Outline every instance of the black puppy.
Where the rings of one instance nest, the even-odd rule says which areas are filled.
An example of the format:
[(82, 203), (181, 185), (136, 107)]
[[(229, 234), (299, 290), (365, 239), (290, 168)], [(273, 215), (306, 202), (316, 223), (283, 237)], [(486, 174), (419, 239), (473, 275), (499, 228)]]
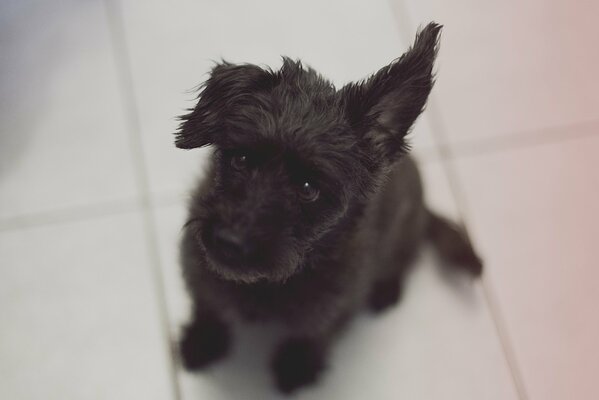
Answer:
[(272, 366), (277, 387), (285, 393), (316, 380), (323, 367), (331, 341), (346, 321), (365, 305), (378, 312), (398, 301), (401, 281), (422, 241), (430, 238), (444, 258), (461, 265), (473, 275), (480, 275), (482, 266), (464, 234), (458, 228), (428, 211), (423, 202), (420, 179), (414, 162), (406, 155), (408, 147), (404, 138), (423, 109), (433, 84), (433, 68), (441, 26), (431, 23), (417, 34), (414, 45), (404, 55), (363, 82), (347, 85), (339, 90), (313, 70), (285, 57), (280, 71), (266, 70), (255, 65), (222, 63), (214, 67), (194, 109), (182, 118), (175, 145), (185, 149), (215, 145), (210, 169), (193, 196), (182, 242), (182, 264), (187, 286), (194, 303), (193, 319), (185, 329), (180, 345), (184, 366), (194, 371), (226, 355), (231, 339), (228, 322), (232, 318), (279, 321), (289, 333), (274, 355)]

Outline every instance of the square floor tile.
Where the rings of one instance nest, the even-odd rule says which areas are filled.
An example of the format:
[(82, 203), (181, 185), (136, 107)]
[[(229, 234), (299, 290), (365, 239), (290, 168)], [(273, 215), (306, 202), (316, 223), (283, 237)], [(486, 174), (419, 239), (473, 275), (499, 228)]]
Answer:
[[(205, 155), (203, 151), (185, 152), (174, 147), (172, 134), (178, 125), (175, 117), (194, 105), (195, 94), (188, 92), (207, 78), (207, 73), (214, 63), (222, 58), (234, 62), (249, 62), (278, 68), (281, 64), (281, 54), (302, 59), (339, 85), (368, 76), (403, 53), (409, 44), (401, 39), (388, 3), (381, 0), (365, 3), (351, 0), (289, 2), (283, 3), (273, 0), (255, 1), (186, 1), (178, 2), (176, 7), (160, 1), (124, 2), (122, 8), (130, 54), (146, 154), (148, 158), (152, 193), (158, 193), (184, 190), (195, 177)], [(422, 132), (413, 139), (424, 146), (434, 144), (427, 132)]]
[[(448, 275), (430, 249), (426, 248), (407, 284), (402, 302), (390, 312), (379, 317), (362, 315), (351, 326), (334, 348), (330, 368), (319, 385), (300, 392), (290, 398), (305, 399), (399, 399), (516, 399), (515, 389), (479, 284), (464, 277)], [(249, 398), (264, 399), (284, 399), (272, 389), (272, 381), (267, 367), (277, 336), (268, 328), (244, 327), (236, 331), (236, 340), (232, 356), (200, 374), (190, 374), (181, 370), (179, 375), (184, 399), (210, 398), (215, 399)], [(185, 215), (183, 204), (156, 209), (157, 222), (161, 236), (159, 241), (172, 321), (171, 330), (175, 339), (182, 323), (187, 320), (190, 304), (184, 290), (177, 258), (177, 245)], [(422, 169), (427, 189), (428, 203), (437, 211), (455, 218), (457, 211), (441, 162), (425, 163)]]
[(441, 0), (390, 0), (400, 24), (408, 35), (409, 29), (434, 20), (444, 25), (438, 64), (437, 86), (433, 95), (436, 101), (434, 109), (446, 124), (446, 130), (451, 141), (473, 140), (508, 134), (542, 130), (548, 127), (569, 125), (599, 119), (599, 80), (590, 78), (599, 68), (599, 50), (597, 50), (599, 3), (595, 1), (501, 1), (485, 2), (470, 0), (445, 1)]
[(90, 204), (127, 199), (137, 195), (130, 158), (130, 149), (104, 5), (101, 1), (72, 1), (50, 2), (28, 0), (4, 2), (0, 5), (0, 44), (3, 50), (0, 60), (0, 162), (0, 218), (11, 217)]
[(166, 344), (160, 334), (157, 301), (151, 279), (150, 266), (139, 216), (135, 213), (0, 232), (0, 381), (0, 399), (171, 399)]
[(594, 136), (481, 156), (459, 159), (457, 163), (460, 181), (465, 191), (472, 235), (487, 263), (488, 278), (497, 296), (524, 380), (531, 400), (585, 399), (594, 397), (598, 390), (596, 377), (599, 370), (599, 315), (597, 311), (599, 271), (595, 252), (599, 235), (599, 174), (597, 166), (597, 155), (599, 151), (599, 136)]

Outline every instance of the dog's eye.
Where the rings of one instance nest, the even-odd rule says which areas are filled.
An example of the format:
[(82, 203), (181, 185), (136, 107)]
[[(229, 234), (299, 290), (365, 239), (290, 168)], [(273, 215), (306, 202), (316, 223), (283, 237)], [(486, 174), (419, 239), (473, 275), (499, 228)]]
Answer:
[(299, 195), (302, 201), (307, 202), (312, 202), (316, 200), (319, 196), (320, 192), (316, 187), (309, 182), (305, 181), (301, 186), (299, 191)]
[(237, 170), (242, 170), (247, 168), (248, 160), (246, 155), (244, 154), (240, 154), (238, 155), (234, 155), (231, 159), (231, 166)]

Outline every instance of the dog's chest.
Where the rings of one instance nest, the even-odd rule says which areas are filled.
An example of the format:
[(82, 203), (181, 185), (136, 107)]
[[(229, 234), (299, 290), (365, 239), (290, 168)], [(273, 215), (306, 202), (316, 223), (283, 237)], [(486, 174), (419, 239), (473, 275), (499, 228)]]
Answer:
[(293, 326), (300, 326), (313, 323), (317, 320), (326, 320), (335, 318), (339, 313), (346, 312), (348, 307), (358, 301), (362, 291), (359, 290), (361, 278), (358, 274), (358, 270), (349, 265), (328, 265), (302, 274), (282, 285), (266, 284), (256, 284), (238, 288), (230, 293), (232, 303), (242, 317), (249, 320), (278, 320)]

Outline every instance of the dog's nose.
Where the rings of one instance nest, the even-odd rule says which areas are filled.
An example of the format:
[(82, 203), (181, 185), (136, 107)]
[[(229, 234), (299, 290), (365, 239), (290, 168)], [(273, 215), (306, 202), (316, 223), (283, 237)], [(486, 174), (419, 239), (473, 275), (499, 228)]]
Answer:
[(239, 261), (245, 259), (250, 255), (251, 249), (250, 247), (241, 235), (229, 229), (223, 228), (215, 228), (213, 234), (213, 239), (214, 249), (218, 254), (220, 256), (229, 261)]

